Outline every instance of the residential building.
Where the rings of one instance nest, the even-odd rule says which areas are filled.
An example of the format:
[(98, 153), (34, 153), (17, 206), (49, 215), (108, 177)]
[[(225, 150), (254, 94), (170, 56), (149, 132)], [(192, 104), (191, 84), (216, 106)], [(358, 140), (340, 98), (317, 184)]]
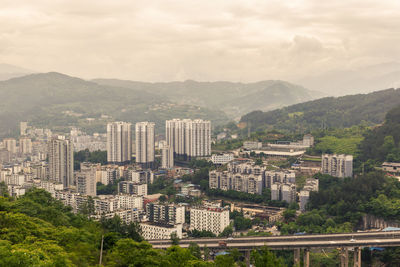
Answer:
[(111, 184), (113, 184), (116, 180), (120, 178), (120, 171), (116, 168), (111, 166), (107, 166), (105, 167), (101, 167), (103, 168), (99, 171), (97, 171), (97, 175), (101, 176), (100, 177), (100, 182), (106, 185)]
[(301, 213), (306, 211), (306, 206), (309, 200), (310, 195), (310, 191), (308, 190), (301, 190), (299, 194), (299, 203)]
[(143, 238), (146, 240), (158, 240), (165, 239), (167, 240), (171, 238), (171, 233), (176, 233), (176, 234), (178, 238), (182, 238), (182, 224), (174, 225), (175, 226), (169, 225), (158, 224), (150, 223), (140, 223), (141, 230)]
[(32, 142), (30, 138), (26, 137), (21, 137), (19, 140), (19, 152), (22, 154), (32, 154)]
[(53, 137), (48, 143), (48, 170), (49, 180), (58, 183), (62, 183), (66, 189), (74, 184), (74, 167), (73, 146), (70, 140), (60, 137), (57, 138)]
[(221, 165), (226, 164), (233, 160), (234, 159), (234, 155), (231, 153), (227, 153), (223, 154), (213, 154), (211, 157), (211, 161), (214, 163), (212, 164)]
[(120, 194), (115, 196), (115, 197), (119, 202), (119, 207), (122, 209), (134, 209), (143, 210), (143, 196), (139, 196), (124, 194)]
[(86, 162), (83, 163), (81, 163), (81, 169), (78, 173), (77, 171), (76, 180), (77, 189), (78, 193), (79, 193), (83, 195), (96, 196), (96, 177), (97, 165)]
[(155, 154), (155, 133), (154, 135), (155, 124), (151, 122), (138, 122), (135, 126), (135, 134), (136, 140), (135, 144), (136, 148), (136, 163), (140, 164), (144, 168), (151, 168), (154, 166)]
[(140, 184), (130, 181), (122, 181), (118, 183), (118, 193), (128, 194), (142, 196), (146, 196), (147, 194), (147, 184)]
[(230, 223), (229, 216), (229, 210), (222, 208), (191, 208), (190, 213), (190, 229), (195, 229), (199, 231), (210, 231), (216, 235), (220, 234)]
[(7, 138), (3, 139), (3, 144), (4, 146), (7, 150), (8, 151), (12, 153), (17, 153), (17, 143), (15, 138)]
[(323, 174), (327, 174), (332, 176), (341, 178), (348, 177), (352, 177), (353, 175), (353, 157), (352, 155), (348, 155), (340, 154), (342, 155), (332, 154), (323, 154), (322, 157), (322, 165), (321, 170)]
[(187, 119), (183, 120), (177, 119), (171, 120), (166, 120), (166, 139), (167, 143), (176, 155), (181, 155), (189, 158), (207, 156), (211, 155), (211, 122), (198, 119), (196, 120), (191, 120)]
[(146, 203), (146, 215), (149, 221), (155, 223), (160, 223), (172, 225), (181, 224), (185, 223), (185, 207), (183, 206), (171, 204), (166, 204)]
[(131, 123), (120, 122), (107, 123), (107, 161), (118, 164), (126, 163), (131, 161), (132, 154)]
[(173, 168), (174, 164), (174, 152), (172, 148), (168, 145), (166, 141), (160, 141), (159, 143), (159, 147), (161, 151), (162, 158), (161, 163), (161, 168), (165, 169), (169, 169)]
[(150, 170), (128, 170), (128, 180), (136, 183), (145, 184), (152, 184), (154, 180), (154, 173)]

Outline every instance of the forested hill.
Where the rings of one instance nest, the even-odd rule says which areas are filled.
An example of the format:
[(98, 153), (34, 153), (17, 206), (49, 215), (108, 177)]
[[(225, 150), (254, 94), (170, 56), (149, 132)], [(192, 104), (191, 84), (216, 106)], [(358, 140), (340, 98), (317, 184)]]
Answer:
[(386, 116), (385, 121), (383, 125), (375, 128), (368, 132), (363, 140), (360, 145), (360, 159), (364, 162), (370, 160), (376, 162), (381, 163), (385, 161), (394, 162), (400, 162), (400, 103), (397, 107), (389, 111)]
[(391, 109), (400, 104), (400, 89), (389, 89), (366, 94), (361, 94), (338, 97), (329, 97), (290, 106), (268, 112), (254, 111), (243, 116), (240, 121), (244, 123), (250, 123), (252, 131), (256, 130), (271, 129), (271, 128), (292, 131), (304, 131), (324, 127), (340, 127), (350, 127), (365, 121), (371, 124), (378, 124), (383, 122), (386, 113)]

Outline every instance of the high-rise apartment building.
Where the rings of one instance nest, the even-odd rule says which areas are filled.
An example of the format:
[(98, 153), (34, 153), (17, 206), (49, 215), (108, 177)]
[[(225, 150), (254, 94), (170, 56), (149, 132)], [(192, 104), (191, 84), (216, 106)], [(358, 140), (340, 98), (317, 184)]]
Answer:
[(332, 176), (341, 178), (348, 177), (352, 177), (353, 175), (353, 157), (352, 155), (348, 155), (340, 154), (342, 155), (332, 154), (323, 154), (322, 157), (322, 162), (321, 171), (323, 174), (327, 174)]
[(56, 138), (53, 137), (48, 143), (48, 164), (49, 172), (48, 170), (49, 180), (59, 183), (63, 184), (65, 188), (73, 185), (74, 181), (74, 168), (73, 150), (73, 146), (71, 141), (62, 137)]
[(210, 231), (217, 235), (221, 233), (229, 224), (229, 210), (221, 208), (191, 208), (190, 213), (190, 229), (195, 229), (201, 231), (205, 230), (206, 231)]
[(174, 153), (172, 148), (168, 145), (166, 141), (160, 141), (159, 143), (159, 147), (161, 151), (162, 160), (161, 161), (161, 168), (168, 169), (169, 169), (173, 168), (174, 164)]
[(30, 138), (26, 137), (21, 137), (19, 140), (19, 150), (21, 154), (32, 154), (32, 142)]
[(154, 166), (155, 154), (155, 135), (154, 131), (155, 127), (155, 124), (151, 122), (138, 122), (135, 126), (135, 134), (136, 158), (136, 162), (140, 164), (144, 168), (151, 168)]
[(7, 150), (8, 151), (12, 153), (17, 153), (17, 144), (16, 139), (12, 138), (7, 138), (3, 139), (3, 145)]
[(124, 122), (115, 122), (107, 124), (107, 162), (117, 163), (121, 164), (122, 163), (128, 162), (131, 160), (132, 150), (131, 124)]
[(172, 148), (174, 153), (178, 155), (182, 155), (190, 158), (194, 157), (209, 156), (211, 153), (211, 122), (199, 119), (195, 120), (186, 119), (182, 120), (178, 119), (174, 119), (166, 121), (166, 140), (168, 145)]
[(83, 195), (96, 196), (96, 178), (97, 164), (95, 164), (84, 162), (85, 163), (81, 163), (81, 168), (80, 172), (77, 172), (76, 177), (76, 184), (78, 193), (79, 193)]

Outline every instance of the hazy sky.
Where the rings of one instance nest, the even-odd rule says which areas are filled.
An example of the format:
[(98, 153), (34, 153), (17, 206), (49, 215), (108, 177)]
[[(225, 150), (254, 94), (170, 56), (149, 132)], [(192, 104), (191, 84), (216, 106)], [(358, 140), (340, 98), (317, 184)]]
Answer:
[(0, 63), (8, 63), (39, 71), (55, 71), (86, 78), (119, 78), (146, 81), (163, 81), (192, 79), (205, 81), (211, 80), (252, 81), (267, 79), (281, 79), (294, 80), (338, 69), (352, 69), (392, 61), (400, 61), (400, 0), (359, 0), (328, 1), (322, 0), (302, 1), (294, 0), (260, 1), (240, 0), (184, 0), (180, 1), (156, 0), (139, 1), (131, 0), (0, 0)]

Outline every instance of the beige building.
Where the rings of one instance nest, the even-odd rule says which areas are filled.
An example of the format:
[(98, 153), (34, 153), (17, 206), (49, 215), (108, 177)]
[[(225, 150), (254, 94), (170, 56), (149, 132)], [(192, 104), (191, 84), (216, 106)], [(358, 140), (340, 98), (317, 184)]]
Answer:
[(26, 137), (21, 137), (19, 140), (19, 150), (21, 154), (32, 154), (32, 142), (30, 138)]

